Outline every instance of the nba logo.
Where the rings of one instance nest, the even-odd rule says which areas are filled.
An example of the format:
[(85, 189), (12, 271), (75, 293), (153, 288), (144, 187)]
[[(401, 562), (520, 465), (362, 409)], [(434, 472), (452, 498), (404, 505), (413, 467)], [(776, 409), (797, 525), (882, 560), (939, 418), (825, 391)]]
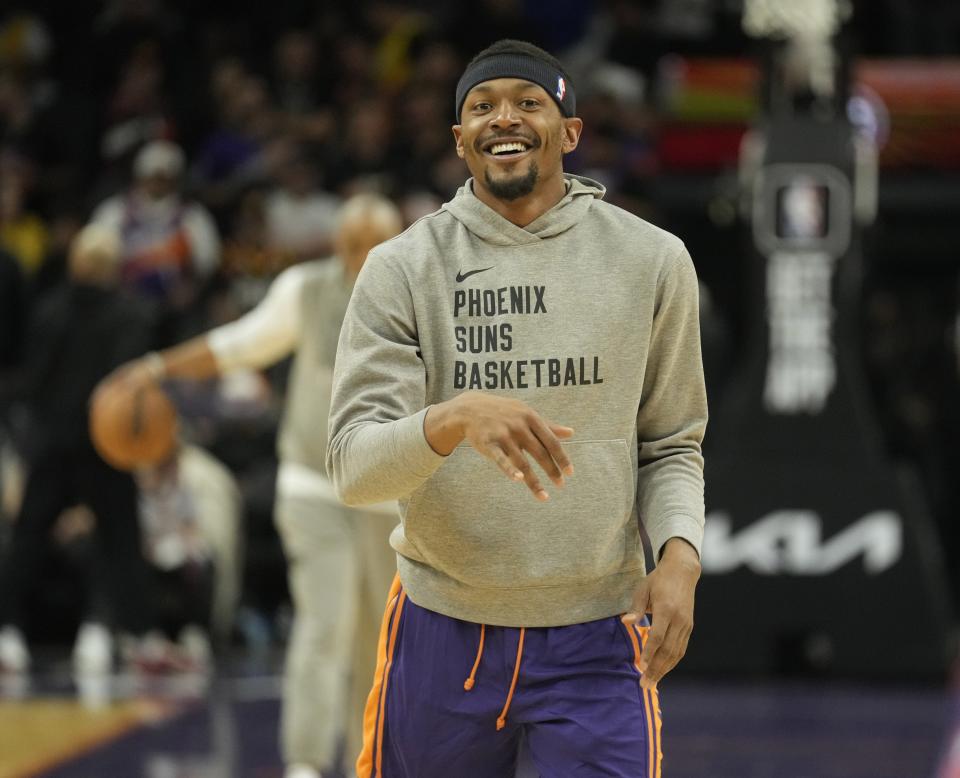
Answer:
[(561, 102), (566, 94), (566, 89), (565, 82), (563, 77), (558, 77), (557, 85), (556, 96)]

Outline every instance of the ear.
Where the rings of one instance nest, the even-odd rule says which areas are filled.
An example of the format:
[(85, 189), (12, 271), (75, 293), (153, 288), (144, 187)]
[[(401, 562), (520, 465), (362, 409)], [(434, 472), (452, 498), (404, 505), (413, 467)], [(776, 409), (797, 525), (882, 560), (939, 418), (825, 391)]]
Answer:
[(464, 159), (465, 155), (462, 134), (462, 128), (460, 124), (452, 126), (452, 130), (456, 144), (456, 152), (459, 158)]
[(575, 117), (563, 119), (564, 122), (563, 133), (561, 141), (561, 150), (565, 155), (576, 149), (583, 127), (582, 119)]

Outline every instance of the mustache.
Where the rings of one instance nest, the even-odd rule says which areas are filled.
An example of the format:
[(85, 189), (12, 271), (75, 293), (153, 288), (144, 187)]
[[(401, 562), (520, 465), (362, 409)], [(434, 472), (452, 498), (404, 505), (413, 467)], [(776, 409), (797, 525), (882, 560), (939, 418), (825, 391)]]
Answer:
[(476, 151), (482, 151), (483, 145), (503, 139), (521, 139), (528, 143), (531, 149), (539, 148), (541, 144), (540, 140), (535, 137), (529, 137), (525, 135), (513, 132), (515, 133), (492, 134), (477, 139), (473, 144)]

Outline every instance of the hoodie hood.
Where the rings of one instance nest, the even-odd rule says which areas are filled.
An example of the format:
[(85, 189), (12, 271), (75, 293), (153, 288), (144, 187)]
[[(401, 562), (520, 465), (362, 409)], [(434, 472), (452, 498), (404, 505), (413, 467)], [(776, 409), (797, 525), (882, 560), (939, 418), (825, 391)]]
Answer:
[(515, 225), (477, 198), (473, 190), (474, 179), (470, 178), (457, 192), (454, 198), (442, 207), (482, 240), (496, 246), (517, 246), (533, 244), (563, 233), (581, 221), (586, 215), (594, 200), (602, 199), (606, 191), (604, 185), (588, 178), (565, 173), (566, 193), (558, 203), (525, 227)]

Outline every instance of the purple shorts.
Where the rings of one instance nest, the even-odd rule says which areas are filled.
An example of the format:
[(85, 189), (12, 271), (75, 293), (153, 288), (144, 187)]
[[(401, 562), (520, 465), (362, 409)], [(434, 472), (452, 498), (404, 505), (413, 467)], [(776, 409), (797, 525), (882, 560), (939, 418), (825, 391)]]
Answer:
[(364, 748), (357, 762), (358, 778), (508, 778), (514, 775), (521, 737), (525, 735), (530, 758), (544, 778), (612, 776), (623, 778), (661, 778), (660, 716), (657, 692), (641, 689), (638, 664), (648, 627), (624, 624), (619, 617), (554, 628), (513, 628), (486, 626), (451, 618), (420, 607), (407, 598), (397, 578), (391, 588), (378, 647), (378, 665), (364, 715)]

